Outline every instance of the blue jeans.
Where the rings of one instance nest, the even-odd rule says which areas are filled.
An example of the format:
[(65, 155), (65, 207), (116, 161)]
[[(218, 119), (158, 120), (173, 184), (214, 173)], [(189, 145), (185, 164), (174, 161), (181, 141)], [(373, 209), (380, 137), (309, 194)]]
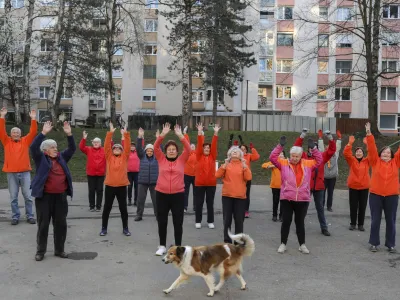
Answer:
[(19, 188), (21, 185), (21, 189), (25, 202), (25, 207), (26, 215), (27, 219), (33, 218), (34, 216), (32, 208), (33, 203), (32, 200), (30, 187), (31, 183), (30, 171), (26, 172), (16, 173), (7, 173), (8, 187), (10, 195), (12, 214), (12, 219), (19, 220), (20, 216), (20, 211), (18, 205), (18, 200)]
[(321, 230), (328, 229), (328, 228), (324, 213), (324, 190), (315, 190), (317, 191), (312, 191), (314, 199), (315, 205), (316, 211), (317, 209), (318, 219), (320, 224)]

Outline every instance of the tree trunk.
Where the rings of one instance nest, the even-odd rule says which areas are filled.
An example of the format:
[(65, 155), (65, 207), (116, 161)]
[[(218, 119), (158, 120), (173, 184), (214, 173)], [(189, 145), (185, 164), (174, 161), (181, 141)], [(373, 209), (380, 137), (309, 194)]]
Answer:
[(8, 88), (10, 95), (10, 99), (12, 104), (14, 108), (15, 120), (15, 124), (20, 126), (21, 122), (20, 108), (19, 101), (18, 92), (15, 80), (15, 78), (11, 77), (9, 77), (8, 80)]
[[(188, 105), (189, 103), (188, 110), (188, 119), (189, 119), (187, 127), (188, 126), (191, 130), (193, 127), (193, 105), (192, 100), (193, 102), (193, 96), (192, 94), (193, 86), (192, 69), (190, 65), (189, 64), (188, 71), (189, 80), (188, 83), (188, 88), (189, 100)], [(204, 98), (203, 99), (204, 101)]]
[[(116, 111), (115, 90), (115, 86), (112, 75), (113, 67), (113, 60), (115, 41), (114, 41), (116, 33), (117, 6), (117, 0), (113, 0), (110, 4), (111, 4), (111, 24), (107, 23), (110, 25), (110, 29), (107, 40), (107, 64), (108, 92), (110, 99), (110, 108), (111, 120), (114, 125), (116, 124)], [(108, 17), (108, 12), (107, 15)]]
[(188, 126), (189, 118), (189, 105), (190, 99), (188, 98), (192, 95), (189, 94), (189, 80), (190, 82), (189, 73), (189, 62), (187, 50), (185, 48), (182, 66), (182, 126)]

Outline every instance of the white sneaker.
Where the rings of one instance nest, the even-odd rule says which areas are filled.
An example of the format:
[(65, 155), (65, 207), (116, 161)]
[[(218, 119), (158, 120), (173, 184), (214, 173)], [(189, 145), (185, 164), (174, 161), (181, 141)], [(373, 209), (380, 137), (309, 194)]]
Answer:
[(210, 229), (214, 229), (215, 227), (213, 223), (208, 223), (208, 228)]
[(202, 226), (201, 223), (196, 223), (195, 226), (196, 229), (201, 229)]
[(164, 246), (158, 246), (158, 249), (156, 253), (154, 254), (157, 256), (161, 256), (165, 254), (166, 252), (166, 247)]
[(299, 251), (303, 253), (304, 254), (308, 254), (310, 253), (308, 249), (305, 244), (303, 244), (299, 247)]
[(287, 249), (285, 244), (283, 242), (279, 247), (277, 251), (277, 252), (282, 254), (286, 252), (286, 248)]

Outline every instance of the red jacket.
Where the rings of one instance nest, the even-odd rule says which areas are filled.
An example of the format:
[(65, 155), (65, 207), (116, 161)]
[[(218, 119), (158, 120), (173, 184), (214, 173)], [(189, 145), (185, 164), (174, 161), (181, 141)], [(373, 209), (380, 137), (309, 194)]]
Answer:
[[(335, 153), (336, 151), (336, 144), (334, 140), (330, 140), (332, 141), (329, 141), (328, 149), (324, 152), (320, 151), (322, 154), (323, 161), (322, 164), (320, 164), (318, 168), (313, 170), (310, 182), (310, 190), (313, 191), (325, 190), (324, 177), (324, 166), (331, 158)], [(302, 147), (303, 141), (304, 139), (298, 137), (293, 145), (296, 146)], [(307, 152), (303, 151), (302, 158), (305, 159), (315, 159), (313, 158), (308, 156)]]
[(106, 168), (106, 160), (104, 148), (102, 147), (96, 149), (92, 147), (88, 146), (86, 146), (86, 139), (82, 139), (79, 145), (80, 150), (87, 155), (86, 173), (90, 176), (105, 176)]
[(197, 164), (195, 180), (195, 186), (216, 186), (217, 181), (215, 176), (216, 170), (217, 148), (218, 136), (213, 135), (210, 152), (209, 156), (205, 156), (203, 153), (204, 136), (198, 136), (198, 141), (196, 151)]
[[(130, 151), (127, 168), (128, 173), (129, 172), (139, 172), (140, 168), (140, 160), (137, 154), (137, 153), (136, 149), (135, 151)], [(123, 139), (121, 142), (122, 147), (125, 147), (125, 144)], [(113, 143), (112, 144), (113, 146)]]

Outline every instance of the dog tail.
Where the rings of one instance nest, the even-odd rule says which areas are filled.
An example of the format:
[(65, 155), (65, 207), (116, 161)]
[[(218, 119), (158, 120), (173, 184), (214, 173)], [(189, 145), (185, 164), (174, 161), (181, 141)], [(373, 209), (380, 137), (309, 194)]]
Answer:
[(240, 245), (236, 246), (243, 249), (243, 255), (246, 256), (252, 256), (255, 250), (255, 245), (254, 241), (249, 235), (242, 233), (234, 235), (228, 230), (228, 234), (230, 238), (234, 241)]

